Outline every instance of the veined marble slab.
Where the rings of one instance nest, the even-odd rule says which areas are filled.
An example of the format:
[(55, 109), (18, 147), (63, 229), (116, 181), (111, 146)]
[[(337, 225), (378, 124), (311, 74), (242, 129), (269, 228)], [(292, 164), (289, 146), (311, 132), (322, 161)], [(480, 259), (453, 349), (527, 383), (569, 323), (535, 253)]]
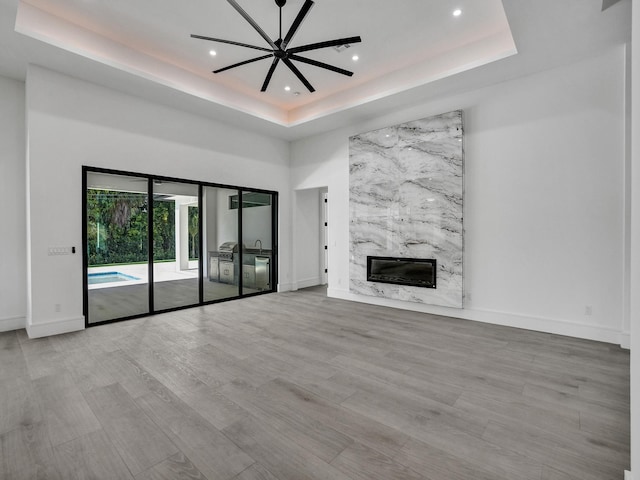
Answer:
[[(463, 144), (462, 110), (444, 114), (354, 136), (350, 140), (350, 292), (360, 294), (451, 307), (462, 308), (463, 288)], [(413, 258), (435, 258), (437, 262), (437, 288), (433, 289), (372, 282), (366, 280), (366, 256), (383, 256)]]

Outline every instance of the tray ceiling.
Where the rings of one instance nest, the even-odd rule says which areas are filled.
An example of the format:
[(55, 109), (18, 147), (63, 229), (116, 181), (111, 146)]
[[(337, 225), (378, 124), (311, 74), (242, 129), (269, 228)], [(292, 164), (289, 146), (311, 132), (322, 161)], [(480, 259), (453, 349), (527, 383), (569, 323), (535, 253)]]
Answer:
[[(362, 36), (362, 42), (342, 51), (331, 48), (306, 53), (307, 57), (354, 71), (351, 78), (305, 64), (297, 65), (318, 91), (310, 93), (287, 68), (277, 69), (267, 92), (259, 92), (271, 62), (264, 60), (213, 75), (212, 70), (255, 57), (255, 52), (245, 48), (189, 38), (191, 33), (265, 46), (264, 39), (224, 0), (193, 0), (186, 2), (163, 0), (111, 0), (107, 2), (92, 0), (27, 0), (18, 3), (16, 31), (59, 48), (206, 100), (285, 126), (293, 126), (400, 92), (516, 54), (516, 48), (501, 0), (405, 0), (398, 2), (375, 0), (318, 0), (295, 36), (292, 46), (357, 35)], [(275, 40), (278, 35), (278, 9), (273, 1), (238, 0), (240, 4)], [(283, 28), (285, 32), (302, 6), (303, 0), (289, 0), (283, 10)], [(456, 17), (452, 13), (459, 8), (463, 13)]]

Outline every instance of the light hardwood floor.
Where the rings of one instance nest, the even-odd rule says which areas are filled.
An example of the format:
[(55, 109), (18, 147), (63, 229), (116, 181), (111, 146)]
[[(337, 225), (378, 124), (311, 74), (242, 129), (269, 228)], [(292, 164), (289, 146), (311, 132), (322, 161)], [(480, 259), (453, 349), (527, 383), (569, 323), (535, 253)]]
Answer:
[(329, 299), (320, 287), (292, 293), (273, 294), (92, 328), (85, 331), (30, 341), (23, 330), (0, 334), (0, 479), (67, 479), (352, 480), (621, 480), (629, 462), (629, 353), (612, 345)]

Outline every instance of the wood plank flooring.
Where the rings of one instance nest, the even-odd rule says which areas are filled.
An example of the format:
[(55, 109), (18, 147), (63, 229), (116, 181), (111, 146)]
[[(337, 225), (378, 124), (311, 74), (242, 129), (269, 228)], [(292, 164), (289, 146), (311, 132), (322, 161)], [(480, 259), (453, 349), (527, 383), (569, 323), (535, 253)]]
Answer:
[(98, 327), (45, 339), (29, 340), (24, 331), (0, 333), (0, 479), (61, 479), (360, 480), (621, 480), (629, 464), (629, 353), (613, 345), (330, 299), (322, 287), (294, 292), (266, 295)]

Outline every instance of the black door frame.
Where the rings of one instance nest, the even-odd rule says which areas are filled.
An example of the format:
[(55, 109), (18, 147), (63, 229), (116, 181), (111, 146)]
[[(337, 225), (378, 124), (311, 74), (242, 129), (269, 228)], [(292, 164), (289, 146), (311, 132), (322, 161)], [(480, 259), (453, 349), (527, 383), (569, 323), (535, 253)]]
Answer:
[[(87, 166), (82, 166), (82, 205), (83, 267), (83, 313), (85, 321), (85, 328), (150, 316), (155, 314), (169, 312), (272, 293), (277, 291), (278, 267), (278, 192), (269, 190), (247, 187), (236, 186), (156, 175)], [(88, 234), (87, 223), (87, 177), (88, 173), (99, 173), (142, 178), (147, 179), (147, 194), (149, 199), (147, 208), (148, 248), (148, 279), (149, 311), (146, 313), (117, 318), (89, 324), (88, 256), (87, 241)], [(204, 296), (203, 278), (205, 257), (203, 237), (203, 191), (205, 187), (209, 187), (236, 190), (239, 198), (238, 213), (238, 244), (242, 246), (242, 220), (243, 204), (242, 200), (244, 192), (271, 194), (272, 263), (270, 271), (270, 289), (258, 292), (244, 293), (242, 284), (243, 276), (239, 274), (238, 285), (238, 296), (205, 301)], [(161, 181), (193, 184), (198, 186), (198, 206), (199, 210), (198, 225), (198, 236), (200, 249), (198, 263), (199, 295), (199, 302), (194, 304), (158, 310), (154, 309), (153, 254), (153, 181)], [(239, 247), (238, 251), (240, 266), (243, 261), (244, 249)]]

